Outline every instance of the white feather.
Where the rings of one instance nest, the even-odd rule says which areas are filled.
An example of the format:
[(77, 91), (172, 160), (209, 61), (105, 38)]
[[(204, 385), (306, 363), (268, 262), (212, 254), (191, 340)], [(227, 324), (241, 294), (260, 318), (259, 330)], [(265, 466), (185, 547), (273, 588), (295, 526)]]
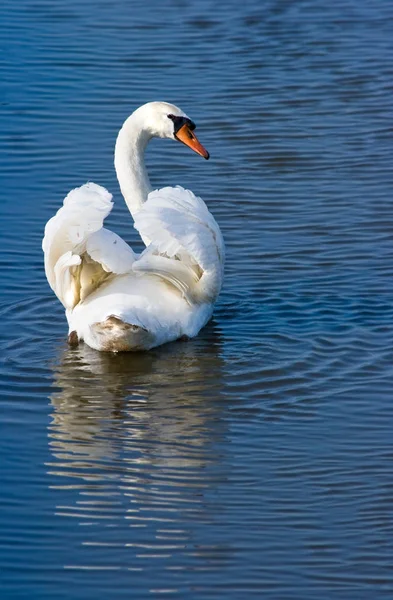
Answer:
[[(192, 284), (195, 288), (194, 295), (200, 301), (207, 301), (218, 294), (221, 285), (224, 257), (224, 244), (220, 230), (214, 218), (201, 198), (197, 197), (190, 191), (179, 186), (174, 188), (168, 187), (151, 192), (141, 210), (134, 215), (135, 227), (141, 235), (147, 237), (152, 240), (148, 251), (153, 265), (149, 265), (149, 256), (144, 253), (143, 262), (146, 271), (153, 271), (158, 265), (155, 255), (160, 254), (172, 258), (180, 258), (181, 262), (189, 267), (198, 267), (201, 276)], [(174, 274), (179, 272), (177, 261), (172, 260), (170, 265), (162, 263), (166, 271), (172, 268)], [(193, 291), (188, 280), (186, 284), (191, 296)], [(133, 269), (144, 270), (136, 262)], [(199, 287), (195, 287), (195, 283), (200, 282)]]
[(63, 205), (52, 219), (47, 223), (42, 246), (45, 254), (45, 267), (48, 280), (53, 290), (66, 308), (72, 308), (100, 285), (110, 273), (123, 274), (131, 270), (135, 255), (129, 246), (116, 234), (104, 228), (103, 222), (113, 206), (111, 194), (104, 188), (93, 183), (89, 183), (71, 191), (65, 199)]

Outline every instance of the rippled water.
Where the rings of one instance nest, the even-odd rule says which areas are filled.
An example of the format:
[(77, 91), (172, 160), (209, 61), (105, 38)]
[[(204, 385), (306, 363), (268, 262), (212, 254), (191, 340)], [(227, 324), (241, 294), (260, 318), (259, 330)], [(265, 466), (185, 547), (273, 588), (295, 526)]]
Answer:
[[(290, 600), (369, 600), (393, 598), (393, 305), (392, 144), (393, 6), (390, 0), (324, 2), (320, 0), (243, 2), (105, 1), (3, 0), (0, 9), (0, 102), (2, 270), (0, 336), (1, 431), (0, 590), (1, 599), (113, 599), (165, 597)], [(144, 355), (103, 355), (84, 347), (68, 349), (64, 313), (45, 282), (40, 245), (45, 222), (56, 211), (68, 190), (90, 179), (110, 188), (117, 201), (108, 224), (137, 248), (138, 241), (117, 186), (112, 161), (114, 139), (123, 120), (138, 105), (157, 98), (180, 105), (197, 122), (199, 135), (213, 157), (208, 164), (175, 143), (155, 141), (148, 157), (154, 185), (183, 184), (204, 197), (224, 232), (228, 253), (225, 286), (211, 324), (192, 342), (172, 344)]]

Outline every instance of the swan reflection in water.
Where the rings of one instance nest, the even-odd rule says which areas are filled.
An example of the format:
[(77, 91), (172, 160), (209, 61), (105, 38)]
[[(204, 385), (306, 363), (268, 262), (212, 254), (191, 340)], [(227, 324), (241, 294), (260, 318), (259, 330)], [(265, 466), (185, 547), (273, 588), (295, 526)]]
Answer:
[[(53, 459), (48, 465), (51, 487), (61, 490), (61, 505), (57, 503), (56, 514), (76, 517), (81, 524), (89, 524), (89, 538), (84, 544), (105, 546), (108, 542), (150, 550), (156, 556), (164, 542), (181, 543), (182, 547), (194, 537), (191, 531), (199, 523), (213, 523), (220, 509), (211, 498), (211, 491), (226, 479), (219, 455), (219, 448), (226, 435), (226, 426), (222, 416), (225, 405), (221, 397), (222, 375), (219, 335), (211, 323), (199, 338), (186, 343), (177, 342), (149, 353), (115, 355), (96, 352), (85, 345), (72, 349), (65, 349), (53, 367), (56, 391), (50, 397), (53, 408), (52, 421), (49, 427), (49, 444)], [(228, 550), (217, 545), (217, 538), (209, 548), (210, 552), (227, 555)], [(114, 539), (113, 528), (119, 533)]]

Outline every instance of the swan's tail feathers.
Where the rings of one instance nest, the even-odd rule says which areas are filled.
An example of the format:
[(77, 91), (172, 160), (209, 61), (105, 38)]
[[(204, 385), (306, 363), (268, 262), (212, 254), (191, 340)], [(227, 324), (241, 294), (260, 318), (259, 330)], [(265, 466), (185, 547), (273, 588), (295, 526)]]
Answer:
[(111, 315), (104, 320), (93, 324), (90, 331), (89, 345), (97, 349), (104, 351), (118, 352), (127, 351), (137, 351), (150, 349), (153, 344), (153, 337), (149, 331), (143, 327), (125, 322), (115, 315)]
[[(150, 245), (134, 266), (134, 270), (151, 272), (161, 276), (180, 290), (188, 300), (202, 302), (215, 300), (221, 288), (224, 260), (224, 244), (219, 227), (203, 201), (191, 192), (180, 187), (167, 187), (150, 193), (143, 207), (135, 215), (135, 226), (143, 238), (151, 241)], [(157, 255), (164, 259), (159, 262)]]
[(112, 209), (112, 196), (106, 189), (93, 183), (88, 183), (73, 190), (65, 198), (63, 205), (53, 218), (49, 220), (45, 228), (45, 234), (42, 245), (45, 257), (45, 271), (50, 286), (67, 309), (72, 309), (79, 301), (83, 300), (114, 273), (122, 274), (131, 270), (135, 257), (130, 247), (117, 235), (103, 228), (103, 221)]

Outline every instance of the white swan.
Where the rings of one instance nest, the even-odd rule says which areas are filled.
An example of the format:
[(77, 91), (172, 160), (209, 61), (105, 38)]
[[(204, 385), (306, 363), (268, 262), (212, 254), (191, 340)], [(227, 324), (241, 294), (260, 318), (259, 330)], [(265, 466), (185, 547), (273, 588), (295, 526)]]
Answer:
[(203, 201), (191, 192), (180, 187), (166, 187), (152, 192), (144, 163), (144, 150), (152, 136), (179, 140), (206, 159), (210, 156), (194, 135), (195, 125), (178, 107), (164, 102), (151, 102), (140, 107), (126, 120), (118, 135), (115, 150), (115, 167), (122, 193), (146, 248), (139, 256), (119, 236), (103, 227), (103, 221), (112, 209), (112, 195), (104, 188), (91, 182), (71, 191), (55, 216), (46, 224), (43, 242), (46, 275), (50, 286), (64, 306), (69, 326), (69, 342), (74, 343), (83, 340), (92, 348), (104, 351), (122, 351), (145, 350), (182, 337), (190, 338), (196, 335), (210, 318), (222, 283), (224, 259), (224, 244), (219, 227)]

